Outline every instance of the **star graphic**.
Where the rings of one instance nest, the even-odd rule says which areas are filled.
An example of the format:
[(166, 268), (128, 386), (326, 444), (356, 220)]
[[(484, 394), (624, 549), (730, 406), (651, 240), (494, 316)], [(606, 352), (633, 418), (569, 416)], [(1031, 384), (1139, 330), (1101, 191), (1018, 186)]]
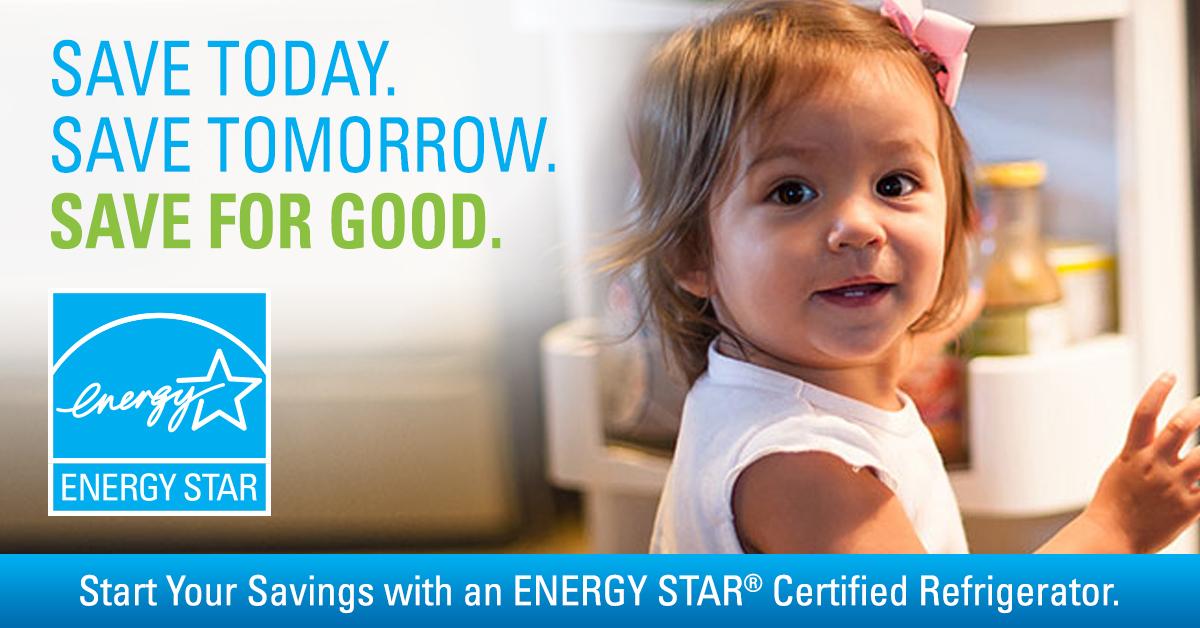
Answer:
[(202, 417), (204, 406), (204, 399), (199, 399), (191, 430), (196, 431), (213, 420), (219, 418), (224, 419), (242, 431), (246, 431), (247, 427), (241, 404), (242, 399), (261, 384), (263, 378), (251, 377), (236, 377), (231, 374), (228, 365), (221, 349), (217, 349), (206, 375), (202, 376), (177, 378), (176, 383), (211, 383), (219, 363), (223, 372), (225, 382), (211, 386), (206, 390), (214, 390), (225, 386), (225, 383), (243, 383), (248, 385), (233, 399), (237, 417), (236, 419), (222, 409), (218, 409)]

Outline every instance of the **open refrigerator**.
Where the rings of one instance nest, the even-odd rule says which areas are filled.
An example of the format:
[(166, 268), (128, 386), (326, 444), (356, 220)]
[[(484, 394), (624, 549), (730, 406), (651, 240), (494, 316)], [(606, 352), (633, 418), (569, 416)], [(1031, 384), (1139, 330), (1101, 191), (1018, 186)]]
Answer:
[[(978, 162), (1034, 157), (1047, 164), (1045, 231), (1056, 237), (1091, 240), (1116, 253), (1118, 331), (1043, 354), (974, 358), (967, 363), (969, 465), (949, 471), (974, 551), (1023, 551), (1036, 545), (1088, 502), (1105, 467), (1119, 451), (1139, 391), (1165, 369), (1179, 378), (1162, 420), (1195, 395), (1196, 367), (1185, 4), (1182, 0), (930, 0), (926, 4), (977, 24), (969, 49), (971, 56), (956, 112)], [(599, 339), (610, 315), (609, 285), (589, 269), (587, 259), (602, 234), (620, 225), (630, 204), (634, 175), (626, 144), (624, 117), (632, 82), (650, 50), (672, 30), (720, 9), (723, 2), (596, 0), (571, 4), (532, 0), (515, 4), (519, 20), (546, 33), (564, 167), (560, 169), (560, 225), (567, 264), (564, 278), (570, 318), (542, 338), (548, 466), (552, 482), (582, 491), (593, 551), (642, 553), (647, 547), (657, 501), (670, 461), (670, 439), (627, 437), (641, 419), (662, 423), (672, 400), (661, 359), (648, 343), (618, 349)], [(1183, 534), (1167, 551), (1197, 552), (1196, 530)]]

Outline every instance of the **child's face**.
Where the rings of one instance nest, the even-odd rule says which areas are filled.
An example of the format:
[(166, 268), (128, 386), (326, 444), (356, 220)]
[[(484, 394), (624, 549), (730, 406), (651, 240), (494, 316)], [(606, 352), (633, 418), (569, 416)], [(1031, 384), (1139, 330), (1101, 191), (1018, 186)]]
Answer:
[(715, 194), (710, 215), (713, 268), (684, 274), (680, 283), (692, 292), (713, 298), (723, 322), (734, 327), (758, 347), (795, 363), (818, 368), (834, 368), (874, 363), (898, 348), (907, 329), (933, 304), (942, 271), (947, 214), (946, 197), (938, 156), (938, 117), (930, 94), (913, 79), (864, 59), (856, 68), (799, 98), (777, 94), (765, 110), (769, 112), (739, 140), (739, 155), (727, 187)]

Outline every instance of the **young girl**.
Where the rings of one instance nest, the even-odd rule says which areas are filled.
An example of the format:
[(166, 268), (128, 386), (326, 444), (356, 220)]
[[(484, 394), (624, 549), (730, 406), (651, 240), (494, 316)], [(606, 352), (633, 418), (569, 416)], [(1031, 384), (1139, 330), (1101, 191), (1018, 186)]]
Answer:
[[(617, 246), (610, 269), (639, 269), (647, 291), (647, 316), (657, 325), (667, 348), (691, 383), (672, 466), (660, 501), (651, 547), (654, 552), (966, 552), (960, 515), (939, 455), (912, 402), (896, 385), (922, 341), (955, 324), (966, 294), (966, 231), (973, 208), (967, 173), (968, 149), (951, 112), (971, 25), (909, 1), (887, 0), (881, 14), (835, 0), (796, 0), (740, 4), (706, 23), (674, 34), (652, 61), (642, 89), (632, 141), (640, 178), (638, 215)], [(1087, 509), (1040, 549), (1055, 552), (1149, 552), (1164, 547), (1200, 514), (1200, 450), (1181, 460), (1178, 451), (1200, 424), (1200, 404), (1192, 402), (1156, 437), (1155, 420), (1174, 380), (1166, 374), (1152, 384), (1135, 412), (1123, 453), (1112, 463)]]

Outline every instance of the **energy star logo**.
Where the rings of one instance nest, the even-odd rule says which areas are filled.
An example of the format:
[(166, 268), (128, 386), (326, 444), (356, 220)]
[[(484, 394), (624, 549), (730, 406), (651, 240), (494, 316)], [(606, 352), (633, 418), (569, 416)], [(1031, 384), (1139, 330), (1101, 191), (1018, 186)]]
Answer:
[(49, 515), (270, 515), (270, 384), (268, 296), (250, 293), (146, 294), (66, 293), (51, 295), (49, 415)]

